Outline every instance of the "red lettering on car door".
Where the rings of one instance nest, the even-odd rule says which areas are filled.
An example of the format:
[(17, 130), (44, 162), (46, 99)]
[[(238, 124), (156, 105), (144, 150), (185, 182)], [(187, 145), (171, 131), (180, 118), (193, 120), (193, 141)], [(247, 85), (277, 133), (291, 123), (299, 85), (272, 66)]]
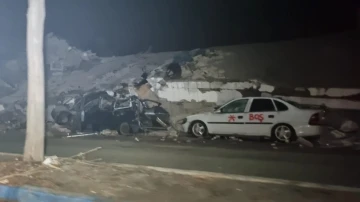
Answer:
[(249, 119), (250, 121), (255, 120), (257, 120), (261, 123), (264, 119), (263, 114), (249, 114)]

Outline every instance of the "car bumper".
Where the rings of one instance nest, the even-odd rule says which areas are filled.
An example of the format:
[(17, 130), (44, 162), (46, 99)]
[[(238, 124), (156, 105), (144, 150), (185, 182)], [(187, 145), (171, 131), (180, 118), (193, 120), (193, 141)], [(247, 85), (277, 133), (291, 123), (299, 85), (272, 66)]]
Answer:
[(182, 128), (183, 132), (189, 133), (187, 132), (189, 132), (190, 122), (185, 122), (187, 123), (182, 124)]
[(303, 126), (299, 126), (294, 128), (296, 132), (296, 135), (299, 137), (316, 136), (318, 136), (322, 134), (326, 131), (326, 127), (322, 126), (304, 125)]

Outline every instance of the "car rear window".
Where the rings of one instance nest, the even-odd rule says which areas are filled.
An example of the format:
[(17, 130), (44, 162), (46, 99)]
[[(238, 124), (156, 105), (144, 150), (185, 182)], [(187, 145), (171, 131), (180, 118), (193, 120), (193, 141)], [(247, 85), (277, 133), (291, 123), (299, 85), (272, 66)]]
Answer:
[(278, 111), (287, 111), (288, 109), (288, 107), (284, 104), (283, 103), (276, 100), (274, 100), (274, 102)]
[(271, 99), (254, 99), (252, 102), (250, 110), (250, 112), (266, 112), (275, 111), (275, 108)]

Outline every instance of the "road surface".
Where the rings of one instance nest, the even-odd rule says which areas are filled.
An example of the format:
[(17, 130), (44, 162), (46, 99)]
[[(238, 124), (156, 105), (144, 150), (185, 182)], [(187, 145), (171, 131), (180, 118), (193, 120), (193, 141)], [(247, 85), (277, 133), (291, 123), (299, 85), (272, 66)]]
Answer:
[[(145, 137), (139, 137), (139, 142), (132, 137), (106, 138), (68, 138), (64, 139), (56, 138), (47, 138), (46, 155), (56, 155), (60, 157), (68, 157), (100, 146), (102, 149), (96, 152), (90, 154), (87, 158), (93, 159), (100, 158), (107, 162), (133, 164), (155, 166), (173, 168), (216, 172), (292, 180), (347, 186), (360, 187), (360, 167), (359, 152), (345, 151), (322, 150), (283, 145), (278, 145), (278, 149), (273, 149), (270, 142), (243, 141), (243, 142), (224, 140), (198, 140), (190, 142), (169, 140), (161, 141), (157, 138)], [(0, 152), (18, 153), (22, 153), (24, 144), (24, 133), (17, 132), (13, 132), (8, 134), (0, 135)]]

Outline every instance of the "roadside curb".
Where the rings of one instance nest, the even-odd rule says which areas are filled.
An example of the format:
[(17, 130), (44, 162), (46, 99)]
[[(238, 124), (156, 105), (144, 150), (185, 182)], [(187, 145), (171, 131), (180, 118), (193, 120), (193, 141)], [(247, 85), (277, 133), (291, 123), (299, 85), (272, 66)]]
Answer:
[(22, 157), (23, 155), (22, 154), (10, 153), (0, 152), (0, 156), (9, 156), (18, 157)]
[(211, 172), (204, 171), (176, 169), (159, 167), (149, 166), (136, 165), (126, 164), (111, 164), (119, 167), (130, 168), (142, 168), (149, 169), (160, 172), (177, 174), (205, 178), (212, 178), (232, 180), (247, 182), (262, 183), (267, 184), (288, 185), (298, 187), (315, 189), (319, 189), (333, 191), (356, 192), (360, 193), (360, 188), (344, 186), (333, 185), (307, 182), (288, 180), (272, 178), (267, 178), (252, 176), (239, 175), (231, 174), (227, 174)]
[[(247, 182), (260, 183), (269, 184), (286, 185), (305, 188), (315, 189), (319, 189), (332, 191), (355, 192), (360, 193), (360, 188), (354, 187), (325, 184), (308, 182), (290, 180), (271, 178), (241, 175), (220, 173), (203, 171), (193, 170), (186, 170), (180, 169), (151, 166), (139, 165), (130, 164), (112, 163), (108, 163), (117, 167), (128, 168), (133, 168), (131, 169), (139, 168), (148, 169), (160, 172), (177, 174), (203, 178), (212, 178), (232, 180)], [(8, 153), (0, 152), (0, 155), (5, 155), (17, 157), (22, 157), (22, 154)]]

